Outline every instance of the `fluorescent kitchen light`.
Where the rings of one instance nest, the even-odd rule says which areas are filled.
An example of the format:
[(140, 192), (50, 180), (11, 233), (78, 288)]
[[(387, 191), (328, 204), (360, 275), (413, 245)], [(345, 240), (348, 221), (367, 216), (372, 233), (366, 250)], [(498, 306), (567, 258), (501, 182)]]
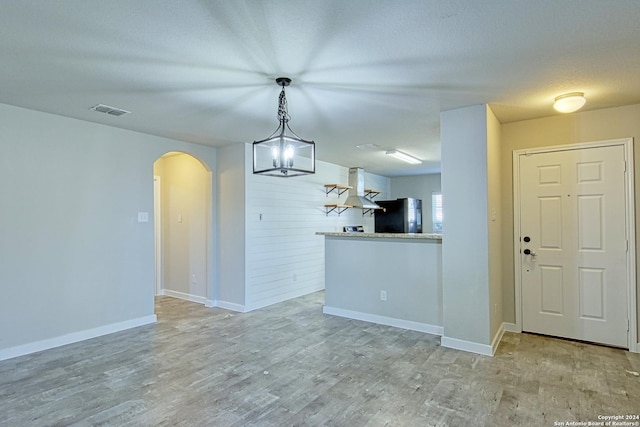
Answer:
[(405, 153), (398, 150), (390, 150), (386, 151), (386, 155), (388, 155), (404, 161), (411, 164), (421, 164), (422, 162), (421, 160), (415, 157)]

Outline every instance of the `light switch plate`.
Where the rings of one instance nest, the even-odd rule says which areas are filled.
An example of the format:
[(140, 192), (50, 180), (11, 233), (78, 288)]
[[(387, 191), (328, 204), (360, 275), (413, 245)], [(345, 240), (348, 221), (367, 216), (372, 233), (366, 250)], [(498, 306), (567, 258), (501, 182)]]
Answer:
[(138, 212), (138, 222), (141, 223), (145, 223), (149, 221), (149, 216), (148, 212)]

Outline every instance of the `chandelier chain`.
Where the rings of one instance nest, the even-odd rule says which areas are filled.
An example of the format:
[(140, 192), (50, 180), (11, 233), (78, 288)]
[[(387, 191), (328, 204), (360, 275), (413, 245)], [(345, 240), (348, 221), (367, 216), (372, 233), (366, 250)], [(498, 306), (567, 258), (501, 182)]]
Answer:
[(285, 94), (284, 87), (283, 88), (279, 96), (278, 116), (278, 120), (281, 122), (287, 122), (291, 119), (288, 113), (287, 102)]

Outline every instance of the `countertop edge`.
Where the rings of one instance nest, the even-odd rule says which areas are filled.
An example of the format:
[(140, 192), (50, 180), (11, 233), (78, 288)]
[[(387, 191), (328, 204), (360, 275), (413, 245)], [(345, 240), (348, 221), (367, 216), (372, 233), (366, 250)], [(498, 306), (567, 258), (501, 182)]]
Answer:
[(431, 240), (442, 241), (442, 234), (414, 233), (370, 233), (356, 232), (352, 233), (344, 232), (317, 232), (314, 234), (330, 237), (360, 238), (379, 238), (405, 239), (410, 239)]

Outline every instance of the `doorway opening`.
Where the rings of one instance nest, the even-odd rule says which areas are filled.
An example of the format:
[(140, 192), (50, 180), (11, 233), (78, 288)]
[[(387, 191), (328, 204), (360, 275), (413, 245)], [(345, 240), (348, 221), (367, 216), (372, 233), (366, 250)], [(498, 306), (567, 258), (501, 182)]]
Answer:
[(201, 161), (189, 154), (181, 152), (168, 152), (156, 160), (153, 165), (154, 189), (155, 281), (155, 294), (169, 296), (209, 305), (212, 298), (212, 284), (210, 267), (211, 251), (211, 241), (212, 173)]

